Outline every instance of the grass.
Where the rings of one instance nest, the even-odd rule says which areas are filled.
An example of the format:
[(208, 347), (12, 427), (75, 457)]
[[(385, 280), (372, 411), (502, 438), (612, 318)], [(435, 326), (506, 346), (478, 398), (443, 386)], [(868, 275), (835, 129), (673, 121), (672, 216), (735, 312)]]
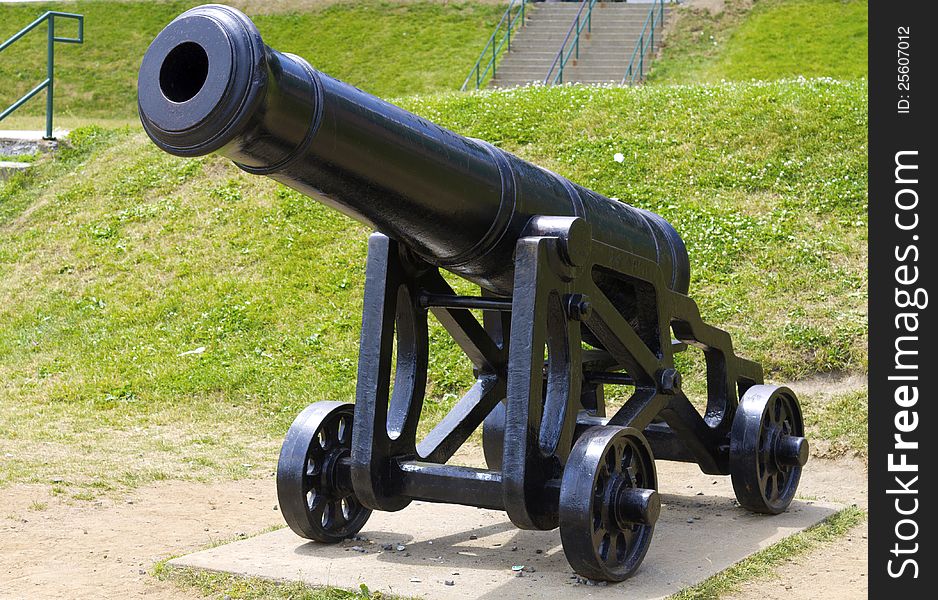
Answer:
[[(366, 0), (362, 2), (289, 3), (297, 9), (284, 12), (263, 11), (256, 1), (245, 7), (255, 19), (266, 43), (278, 50), (303, 56), (319, 69), (382, 97), (457, 89), (482, 48), (504, 8), (490, 2), (401, 2)], [(140, 60), (155, 35), (179, 13), (203, 2), (174, 0), (162, 2), (127, 2), (81, 1), (68, 4), (67, 11), (85, 14), (85, 42), (82, 46), (60, 45), (56, 48), (56, 126), (73, 126), (81, 120), (135, 121), (136, 117), (136, 81)], [(0, 80), (5, 81), (0, 97), (0, 107), (6, 107), (45, 78), (45, 27), (41, 27), (0, 54)], [(58, 4), (4, 5), (0, 41), (6, 39), (47, 9), (62, 9)], [(35, 98), (2, 125), (6, 127), (34, 125), (35, 117), (45, 113), (44, 98)], [(75, 26), (69, 21), (60, 22), (61, 35), (71, 35)]]
[[(283, 432), (301, 407), (320, 399), (353, 400), (367, 228), (291, 190), (241, 172), (220, 158), (178, 159), (159, 152), (138, 129), (85, 128), (73, 133), (69, 147), (0, 186), (0, 378), (0, 456), (0, 485), (16, 482), (50, 483), (60, 493), (85, 497), (165, 479), (203, 479), (269, 476)], [(565, 87), (417, 97), (401, 104), (461, 133), (487, 139), (607, 195), (663, 214), (685, 236), (694, 265), (691, 291), (707, 320), (731, 332), (738, 352), (765, 364), (772, 379), (789, 380), (827, 371), (866, 371), (866, 84), (811, 80), (628, 89)], [(434, 324), (426, 416), (435, 420), (469, 386), (472, 372), (442, 328)], [(688, 390), (702, 399), (704, 365), (698, 355), (680, 358)], [(837, 411), (819, 409), (818, 417), (832, 422), (818, 433), (859, 444), (856, 418), (848, 430), (835, 425)]]
[(867, 424), (868, 408), (868, 391), (864, 389), (836, 395), (827, 402), (818, 406), (810, 402), (806, 408), (806, 420), (813, 425), (818, 438), (831, 441), (833, 445), (829, 452), (836, 456), (847, 452), (865, 456), (868, 449), (868, 428)]
[(686, 6), (675, 10), (677, 17), (666, 39), (661, 59), (656, 61), (648, 81), (655, 83), (685, 83), (773, 79), (797, 77), (829, 77), (839, 79), (865, 78), (867, 74), (867, 2), (863, 0), (762, 0), (753, 4), (752, 0), (726, 0), (724, 9), (715, 14), (706, 9)]
[(203, 596), (211, 598), (229, 598), (233, 600), (259, 600), (263, 599), (280, 600), (376, 600), (393, 598), (378, 592), (371, 592), (364, 583), (358, 591), (351, 591), (333, 587), (323, 588), (316, 588), (297, 582), (279, 582), (253, 577), (242, 577), (225, 573), (219, 573), (187, 568), (168, 567), (162, 564), (156, 571), (156, 576), (165, 581), (170, 581), (179, 586), (193, 589)]
[[(59, 49), (57, 125), (75, 128), (92, 121), (104, 127), (81, 127), (54, 157), (31, 157), (37, 168), (0, 185), (0, 454), (0, 486), (36, 482), (78, 501), (160, 480), (270, 477), (282, 434), (298, 410), (315, 399), (353, 399), (367, 229), (283, 187), (245, 175), (218, 158), (181, 160), (158, 153), (135, 126), (135, 71), (146, 45), (165, 23), (195, 2), (153, 2), (77, 2), (67, 8), (87, 15), (86, 46)], [(433, 94), (402, 100), (402, 105), (467, 135), (484, 138), (608, 195), (658, 212), (673, 222), (688, 242), (693, 270), (692, 292), (707, 320), (732, 332), (738, 353), (765, 363), (771, 379), (788, 380), (827, 372), (862, 373), (866, 370), (866, 83), (830, 81), (866, 77), (866, 2), (763, 0), (748, 14), (742, 1), (729, 0), (717, 16), (684, 8), (650, 82), (694, 84), (629, 90), (569, 87), (461, 95)], [(502, 9), (489, 3), (370, 2), (246, 2), (268, 44), (310, 58), (314, 66), (380, 96), (401, 96), (457, 88)], [(673, 598), (720, 598), (751, 578), (771, 577), (779, 564), (839, 538), (865, 518), (855, 507), (765, 550)], [(168, 567), (161, 561), (154, 574), (213, 597), (336, 600), (381, 596), (366, 590), (321, 589)], [(804, 397), (810, 436), (829, 443), (828, 454), (866, 453), (866, 391)], [(428, 421), (437, 419), (470, 383), (472, 374), (440, 327), (433, 326)], [(0, 56), (1, 106), (42, 78), (41, 34)], [(0, 40), (48, 7), (33, 5), (5, 7)], [(688, 392), (703, 397), (703, 363), (698, 355), (681, 356)], [(43, 104), (37, 100), (3, 126), (37, 126)], [(775, 79), (802, 76), (822, 79), (700, 85), (725, 80)], [(48, 510), (38, 500), (28, 510)]]
[(754, 554), (740, 562), (716, 574), (697, 585), (685, 589), (669, 597), (669, 600), (716, 600), (738, 590), (741, 583), (758, 578), (769, 578), (774, 576), (776, 568), (783, 563), (841, 538), (851, 529), (864, 521), (867, 515), (860, 508), (852, 507), (838, 512), (821, 523), (784, 539), (777, 543)]

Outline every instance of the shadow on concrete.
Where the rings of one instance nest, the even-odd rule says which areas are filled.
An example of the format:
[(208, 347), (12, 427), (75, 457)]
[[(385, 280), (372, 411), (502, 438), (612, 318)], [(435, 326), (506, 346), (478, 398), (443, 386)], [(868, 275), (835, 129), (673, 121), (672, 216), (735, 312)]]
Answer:
[[(175, 559), (169, 564), (282, 580), (355, 589), (365, 582), (372, 590), (433, 599), (508, 598), (605, 598), (660, 599), (701, 581), (765, 547), (833, 515), (841, 507), (821, 502), (797, 501), (781, 516), (754, 515), (736, 506), (728, 479), (703, 475), (695, 467), (670, 464), (666, 481), (673, 482), (662, 495), (663, 507), (649, 552), (635, 577), (620, 584), (587, 587), (578, 583), (561, 549), (559, 531), (518, 531), (502, 512), (459, 506), (417, 502), (397, 513), (374, 513), (358, 540), (348, 540), (336, 545), (311, 544), (285, 529)], [(521, 577), (511, 567), (520, 565), (528, 567)]]

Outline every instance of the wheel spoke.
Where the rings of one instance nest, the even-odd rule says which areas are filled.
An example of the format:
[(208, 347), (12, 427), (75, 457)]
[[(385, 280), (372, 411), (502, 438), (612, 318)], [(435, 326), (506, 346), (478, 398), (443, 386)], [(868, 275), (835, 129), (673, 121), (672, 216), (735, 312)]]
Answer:
[(630, 550), (630, 540), (626, 535), (626, 531), (620, 531), (617, 537), (616, 547), (617, 561), (620, 563), (624, 562), (627, 558)]
[(307, 493), (307, 502), (308, 512), (310, 516), (310, 520), (316, 522), (321, 521), (323, 512), (328, 504), (328, 499), (314, 490)]
[(328, 421), (323, 424), (322, 428), (323, 444), (323, 448), (328, 451), (340, 446), (339, 433), (339, 419), (336, 418)]
[(342, 446), (348, 445), (350, 441), (351, 427), (349, 417), (344, 416), (339, 419), (337, 430), (337, 439)]
[(604, 458), (603, 467), (610, 475), (616, 473), (619, 462), (619, 457), (620, 449), (615, 446), (609, 448)]
[(607, 529), (603, 526), (599, 526), (592, 531), (591, 534), (592, 545), (598, 550), (599, 547), (603, 539), (607, 532)]
[(315, 476), (320, 474), (323, 464), (323, 459), (324, 457), (321, 449), (317, 448), (318, 444), (313, 444), (310, 451), (307, 456), (306, 463), (305, 474), (308, 476)]
[(345, 516), (345, 512), (342, 506), (342, 500), (334, 500), (329, 503), (329, 513), (332, 517), (332, 521), (329, 524), (329, 528), (336, 532), (349, 521)]
[(328, 502), (324, 502), (320, 516), (320, 524), (323, 529), (327, 531), (331, 529), (332, 524), (333, 520), (333, 510), (332, 503)]
[(344, 504), (345, 502), (346, 517), (348, 521), (354, 520), (360, 511), (362, 505), (357, 501), (355, 497), (350, 495), (343, 499)]
[(605, 562), (609, 556), (610, 552), (611, 537), (608, 532), (604, 532), (599, 544), (598, 551), (601, 560)]
[(766, 487), (767, 481), (770, 476), (767, 468), (760, 462), (757, 468), (757, 476), (760, 483), (760, 486), (763, 490)]
[[(785, 402), (785, 418), (784, 429), (785, 435), (794, 435), (796, 425), (795, 423), (796, 417), (795, 418), (796, 412), (790, 400)], [(800, 436), (803, 432), (799, 432)]]
[(618, 562), (618, 554), (617, 550), (618, 546), (618, 532), (614, 531), (610, 533), (606, 549), (606, 553), (603, 558), (606, 563), (613, 566)]
[(636, 452), (634, 447), (630, 444), (625, 447), (625, 455), (623, 458), (623, 466), (622, 470), (624, 473), (628, 473), (630, 480), (638, 470), (639, 466), (638, 461), (638, 452)]
[(608, 516), (605, 507), (605, 500), (606, 476), (600, 473), (597, 477), (593, 492), (592, 506), (594, 518), (594, 525), (597, 530), (604, 530), (608, 525)]

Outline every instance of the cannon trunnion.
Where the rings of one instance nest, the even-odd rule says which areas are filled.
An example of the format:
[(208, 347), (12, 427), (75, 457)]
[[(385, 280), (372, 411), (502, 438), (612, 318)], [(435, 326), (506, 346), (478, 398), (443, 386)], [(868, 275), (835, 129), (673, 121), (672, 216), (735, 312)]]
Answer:
[[(373, 510), (399, 511), (415, 499), (503, 509), (518, 528), (559, 529), (566, 557), (580, 575), (618, 582), (633, 574), (646, 554), (660, 510), (655, 459), (696, 462), (705, 473), (731, 475), (738, 500), (747, 509), (771, 514), (784, 511), (793, 498), (808, 452), (798, 400), (789, 388), (764, 385), (761, 366), (735, 356), (729, 334), (704, 323), (688, 291), (690, 261), (674, 227), (656, 215), (604, 197), (482, 141), (465, 138), (319, 72), (301, 58), (266, 47), (251, 20), (233, 8), (211, 4), (184, 12), (158, 35), (143, 58), (138, 85), (141, 121), (155, 144), (181, 157), (219, 152), (250, 173), (266, 175), (376, 228), (369, 242), (356, 403), (314, 402), (296, 418), (283, 443), (277, 474), (278, 497), (285, 520), (300, 536), (331, 543), (358, 533)], [(418, 423), (426, 391), (429, 313), (445, 327), (473, 365), (478, 381), (429, 434), (418, 440)], [(673, 356), (691, 345), (706, 356), (707, 403), (703, 417), (684, 394)], [(456, 451), (481, 426), (487, 469), (448, 465)], [(478, 296), (457, 295), (439, 271), (443, 268), (480, 286)], [(633, 390), (624, 405), (608, 414), (602, 390), (611, 384)]]

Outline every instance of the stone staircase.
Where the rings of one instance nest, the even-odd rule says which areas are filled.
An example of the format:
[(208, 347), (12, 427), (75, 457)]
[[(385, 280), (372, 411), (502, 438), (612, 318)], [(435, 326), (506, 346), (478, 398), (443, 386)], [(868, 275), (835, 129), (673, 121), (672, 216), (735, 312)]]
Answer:
[[(652, 4), (636, 2), (598, 2), (592, 12), (592, 31), (589, 35), (584, 27), (580, 40), (580, 59), (574, 64), (573, 55), (564, 68), (563, 82), (595, 83), (608, 82), (618, 83), (622, 80)], [(536, 82), (543, 82), (580, 7), (580, 2), (545, 2), (530, 5), (530, 15), (525, 26), (513, 36), (510, 52), (504, 55), (490, 84), (494, 87), (510, 87)], [(660, 45), (660, 29), (655, 32), (655, 52)], [(653, 51), (646, 55), (646, 73)], [(666, 19), (670, 9), (665, 6)]]

